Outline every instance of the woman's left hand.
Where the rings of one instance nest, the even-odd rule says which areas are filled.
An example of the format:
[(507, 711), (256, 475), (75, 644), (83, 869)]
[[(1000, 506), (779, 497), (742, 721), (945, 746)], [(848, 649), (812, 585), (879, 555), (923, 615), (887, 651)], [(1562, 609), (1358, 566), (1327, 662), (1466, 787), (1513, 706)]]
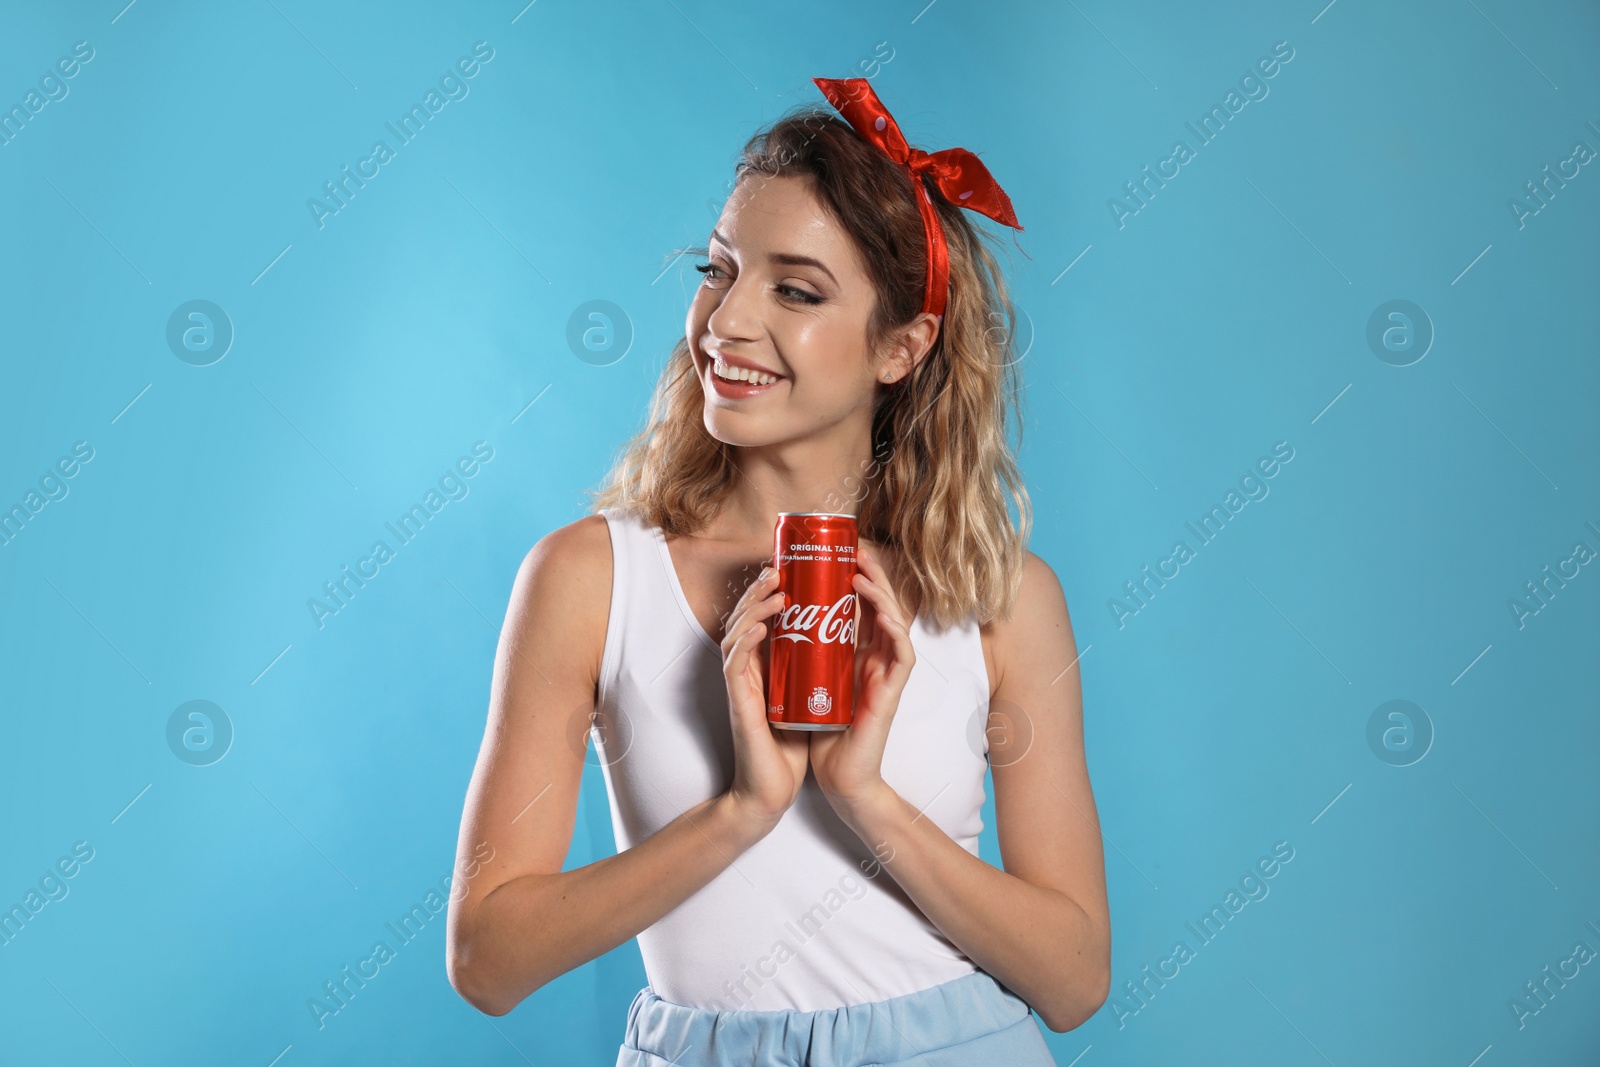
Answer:
[(861, 544), (857, 552), (858, 570), (853, 580), (859, 608), (855, 663), (853, 724), (845, 730), (813, 732), (810, 737), (810, 765), (822, 791), (841, 814), (888, 787), (881, 777), (882, 759), (889, 731), (915, 658), (907, 619), (876, 554)]

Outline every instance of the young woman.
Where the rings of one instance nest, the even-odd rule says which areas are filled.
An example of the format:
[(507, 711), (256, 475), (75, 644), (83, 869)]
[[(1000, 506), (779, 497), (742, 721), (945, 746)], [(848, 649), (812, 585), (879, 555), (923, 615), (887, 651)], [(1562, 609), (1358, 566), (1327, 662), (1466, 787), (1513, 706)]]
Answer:
[[(515, 581), (495, 667), (488, 726), (465, 805), (448, 927), (449, 979), (483, 1012), (501, 1016), (547, 982), (637, 936), (649, 980), (630, 1006), (618, 1067), (717, 1064), (1053, 1064), (1033, 1014), (1058, 1033), (1081, 1025), (1108, 996), (1110, 932), (1098, 822), (1083, 750), (1077, 653), (1063, 593), (1051, 568), (1025, 547), (1032, 514), (1005, 437), (1018, 392), (1004, 279), (965, 206), (1016, 226), (1004, 193), (970, 152), (911, 150), (864, 79), (818, 82), (844, 119), (817, 107), (786, 116), (751, 139), (708, 247), (685, 330), (664, 368), (647, 426), (624, 452), (588, 517), (548, 534), (527, 554)], [(768, 727), (764, 689), (768, 623), (784, 604), (769, 567), (779, 512), (853, 513), (861, 531), (855, 724), (841, 733), (801, 733)], [(608, 788), (619, 854), (564, 872), (590, 733)], [(1003, 871), (978, 858), (985, 767), (992, 768)]]

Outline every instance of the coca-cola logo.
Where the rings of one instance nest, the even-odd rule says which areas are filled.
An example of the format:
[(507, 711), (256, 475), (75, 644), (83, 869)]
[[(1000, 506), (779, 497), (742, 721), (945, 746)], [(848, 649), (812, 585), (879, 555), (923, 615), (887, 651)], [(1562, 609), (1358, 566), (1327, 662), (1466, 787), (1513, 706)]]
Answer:
[(855, 640), (855, 593), (847, 593), (830, 606), (815, 604), (794, 604), (780, 612), (773, 639), (816, 644), (848, 643), (853, 645)]

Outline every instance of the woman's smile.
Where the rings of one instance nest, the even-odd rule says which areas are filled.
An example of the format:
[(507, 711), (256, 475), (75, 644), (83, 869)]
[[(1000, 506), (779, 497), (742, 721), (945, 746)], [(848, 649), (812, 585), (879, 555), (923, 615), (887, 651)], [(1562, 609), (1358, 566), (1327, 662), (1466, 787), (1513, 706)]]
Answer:
[(725, 399), (736, 400), (764, 394), (785, 380), (784, 376), (767, 371), (752, 360), (710, 349), (708, 353), (707, 365), (711, 388), (716, 395)]
[(741, 400), (765, 394), (783, 384), (787, 379), (772, 379), (768, 376), (759, 376), (765, 379), (765, 384), (759, 384), (755, 381), (725, 376), (725, 374), (741, 375), (754, 373), (735, 369), (713, 360), (708, 362), (708, 375), (712, 388), (717, 396), (729, 400)]

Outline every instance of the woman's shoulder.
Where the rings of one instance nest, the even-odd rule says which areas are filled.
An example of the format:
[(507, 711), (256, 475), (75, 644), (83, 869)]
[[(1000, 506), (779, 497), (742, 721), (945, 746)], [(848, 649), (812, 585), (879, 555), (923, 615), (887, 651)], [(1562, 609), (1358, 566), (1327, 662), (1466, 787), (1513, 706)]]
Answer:
[(1064, 592), (1059, 579), (1052, 567), (1042, 558), (1030, 550), (1024, 549), (1020, 578), (1009, 611), (985, 624), (983, 630), (997, 635), (1015, 636), (1043, 624), (1066, 623), (1067, 609)]
[(1030, 550), (1024, 550), (1021, 577), (1009, 612), (981, 625), (980, 630), (990, 671), (991, 693), (997, 688), (1008, 660), (1027, 658), (1031, 649), (1050, 633), (1064, 628), (1070, 636), (1071, 628), (1064, 592), (1056, 573), (1046, 561)]
[(610, 577), (611, 555), (609, 524), (605, 516), (595, 513), (549, 531), (530, 548), (524, 560), (524, 568), (549, 569), (572, 576)]
[(517, 574), (512, 596), (511, 616), (523, 627), (535, 626), (546, 635), (557, 639), (597, 680), (609, 618), (613, 564), (610, 534), (605, 515), (592, 514), (546, 532), (527, 552)]

